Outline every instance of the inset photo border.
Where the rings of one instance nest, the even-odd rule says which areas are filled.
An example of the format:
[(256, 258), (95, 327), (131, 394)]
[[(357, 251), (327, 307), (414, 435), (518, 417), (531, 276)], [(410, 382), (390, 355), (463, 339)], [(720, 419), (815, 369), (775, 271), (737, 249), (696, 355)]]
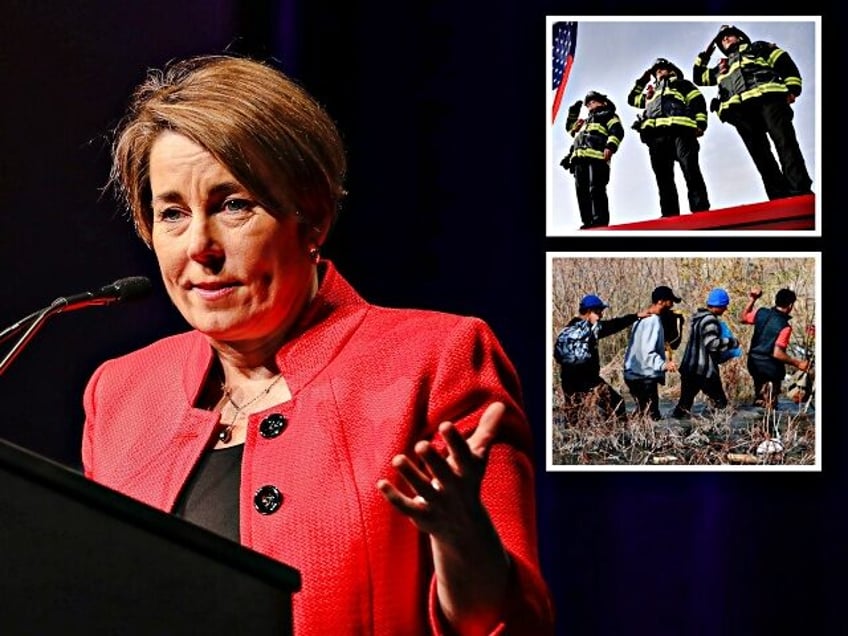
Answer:
[[(821, 472), (821, 336), (821, 252), (692, 254), (671, 252), (649, 257), (639, 253), (548, 252), (546, 278), (547, 300), (547, 383), (546, 470), (551, 471), (692, 471)], [(755, 380), (763, 390), (755, 396)]]
[[(548, 16), (546, 22), (547, 107), (545, 114), (546, 236), (690, 235), (710, 231), (710, 235), (821, 236), (821, 94), (821, 16)], [(688, 83), (676, 83), (689, 111), (676, 130), (683, 130), (706, 112), (706, 129), (693, 141), (684, 136), (685, 146), (671, 149), (667, 137), (658, 142), (655, 125), (637, 131), (649, 100), (655, 103), (657, 78), (651, 71), (660, 57), (674, 65)], [(723, 25), (734, 26), (750, 40), (749, 53), (756, 47), (757, 56), (741, 57), (747, 68), (759, 68), (766, 84), (769, 64), (784, 71), (797, 67), (799, 77), (781, 78), (768, 86), (740, 91), (747, 103), (718, 111), (719, 104), (729, 104), (726, 89), (731, 73), (704, 77), (703, 69), (716, 69), (728, 58), (712, 42)], [(567, 161), (576, 138), (569, 132), (575, 119), (584, 121), (577, 134), (593, 131), (607, 140), (606, 147), (615, 148), (604, 168), (603, 158), (581, 157), (579, 161)], [(608, 100), (590, 122), (586, 97), (597, 92)], [(661, 208), (657, 169), (666, 185), (672, 160), (675, 188), (664, 185), (664, 203)], [(776, 143), (789, 148), (793, 132), (804, 164), (798, 169), (797, 153), (776, 150)], [(769, 193), (753, 157), (774, 157), (769, 170), (760, 158), (757, 162), (769, 177)], [(743, 141), (743, 129), (746, 137), (767, 144), (751, 154)], [(696, 58), (703, 52), (709, 58), (698, 78), (694, 76)], [(778, 97), (793, 101), (789, 106), (773, 104), (766, 110), (758, 106)], [(766, 136), (764, 117), (782, 119)], [(782, 86), (801, 91), (797, 98), (787, 97)], [(804, 168), (813, 185), (804, 191)], [(793, 184), (787, 190), (781, 176), (781, 169)], [(703, 187), (698, 186), (697, 171), (702, 175)], [(672, 82), (660, 90), (674, 91)], [(680, 166), (690, 166), (685, 176)], [(784, 157), (793, 165), (781, 165)]]

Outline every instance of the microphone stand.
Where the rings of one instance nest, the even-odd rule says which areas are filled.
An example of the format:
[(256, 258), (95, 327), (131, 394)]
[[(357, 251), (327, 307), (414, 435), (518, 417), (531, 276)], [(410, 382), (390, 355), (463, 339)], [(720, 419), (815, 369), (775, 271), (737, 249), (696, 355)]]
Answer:
[(13, 346), (2, 361), (0, 361), (0, 376), (6, 370), (17, 357), (25, 346), (46, 322), (49, 317), (55, 313), (55, 307), (51, 305), (26, 317), (0, 334), (0, 342), (6, 339), (13, 333), (21, 329), (30, 320), (31, 324), (21, 337)]
[(21, 319), (12, 325), (0, 332), (0, 345), (7, 340), (23, 328), (30, 322), (38, 317), (46, 309), (41, 309), (36, 311)]
[(7, 369), (33, 337), (50, 317), (63, 311), (76, 309), (87, 306), (106, 304), (116, 299), (100, 298), (89, 292), (73, 296), (57, 298), (48, 306), (26, 316), (0, 333), (0, 343), (4, 342), (29, 324), (29, 326), (20, 338), (12, 347), (0, 363), (0, 376)]
[(56, 299), (48, 306), (26, 316), (0, 332), (0, 345), (22, 329), (27, 329), (0, 362), (0, 376), (6, 370), (26, 345), (50, 317), (56, 314), (92, 306), (100, 306), (135, 299), (149, 293), (151, 285), (149, 280), (144, 277), (130, 277), (120, 279), (96, 292), (86, 292)]

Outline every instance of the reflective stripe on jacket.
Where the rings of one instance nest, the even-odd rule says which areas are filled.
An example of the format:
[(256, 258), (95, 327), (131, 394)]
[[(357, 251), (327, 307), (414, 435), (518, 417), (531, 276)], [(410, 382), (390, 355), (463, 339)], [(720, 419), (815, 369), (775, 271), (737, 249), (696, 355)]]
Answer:
[(640, 131), (676, 126), (684, 128), (706, 130), (707, 126), (707, 115), (706, 102), (700, 90), (691, 82), (673, 75), (669, 78), (659, 81), (651, 98), (644, 93), (644, 84), (637, 80), (628, 97), (628, 104), (644, 110)]
[(589, 114), (585, 122), (581, 128), (571, 132), (574, 136), (572, 160), (576, 158), (599, 159), (604, 160), (604, 150), (608, 148), (613, 152), (617, 151), (624, 135), (624, 131), (621, 121), (616, 112), (614, 107), (600, 107)]
[(772, 43), (760, 41), (750, 44), (742, 43), (732, 51), (727, 59), (727, 70), (721, 74), (718, 66), (709, 69), (701, 56), (696, 59), (693, 73), (695, 84), (702, 86), (718, 86), (719, 107), (717, 112), (720, 119), (724, 120), (728, 111), (743, 103), (769, 95), (791, 93), (797, 96), (801, 94), (802, 82), (799, 70), (789, 54)]

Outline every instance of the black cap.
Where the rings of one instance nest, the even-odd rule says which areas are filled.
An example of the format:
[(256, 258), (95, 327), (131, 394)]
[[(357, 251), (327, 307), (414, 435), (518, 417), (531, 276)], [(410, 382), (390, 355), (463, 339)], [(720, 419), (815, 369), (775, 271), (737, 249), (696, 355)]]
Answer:
[(651, 297), (652, 302), (655, 303), (664, 300), (671, 300), (677, 303), (681, 302), (681, 298), (675, 295), (670, 287), (666, 286), (658, 286), (653, 291)]

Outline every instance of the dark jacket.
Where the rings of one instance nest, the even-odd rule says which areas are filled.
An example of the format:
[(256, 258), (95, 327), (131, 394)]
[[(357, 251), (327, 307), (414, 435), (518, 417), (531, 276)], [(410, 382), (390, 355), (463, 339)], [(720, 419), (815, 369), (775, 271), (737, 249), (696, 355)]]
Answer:
[[(561, 364), (561, 380), (563, 391), (567, 393), (588, 391), (602, 382), (600, 375), (600, 357), (598, 347), (598, 340), (622, 331), (637, 321), (637, 314), (627, 314), (619, 317), (598, 321), (590, 336), (590, 345), (591, 357), (589, 361), (579, 365)], [(574, 316), (567, 326), (571, 326), (584, 318)]]
[(702, 86), (718, 86), (718, 102), (716, 110), (720, 120), (729, 121), (742, 104), (756, 101), (766, 97), (791, 93), (796, 96), (800, 95), (802, 90), (802, 81), (799, 69), (788, 53), (773, 43), (758, 41), (751, 43), (742, 41), (727, 52), (728, 71), (720, 75), (719, 65), (709, 68), (709, 56), (705, 53), (700, 53), (694, 64), (693, 77), (695, 84)]
[(569, 131), (574, 136), (571, 159), (571, 163), (588, 160), (604, 160), (603, 154), (605, 149), (610, 149), (613, 153), (617, 151), (624, 135), (624, 129), (620, 119), (616, 112), (616, 107), (611, 101), (589, 113), (582, 127)]
[(649, 99), (644, 92), (646, 83), (641, 79), (637, 79), (628, 97), (628, 104), (638, 108), (644, 108), (638, 129), (643, 134), (650, 134), (654, 132), (677, 132), (701, 130), (705, 131), (707, 127), (707, 113), (706, 102), (700, 90), (691, 82), (675, 74), (656, 83), (653, 96)]

